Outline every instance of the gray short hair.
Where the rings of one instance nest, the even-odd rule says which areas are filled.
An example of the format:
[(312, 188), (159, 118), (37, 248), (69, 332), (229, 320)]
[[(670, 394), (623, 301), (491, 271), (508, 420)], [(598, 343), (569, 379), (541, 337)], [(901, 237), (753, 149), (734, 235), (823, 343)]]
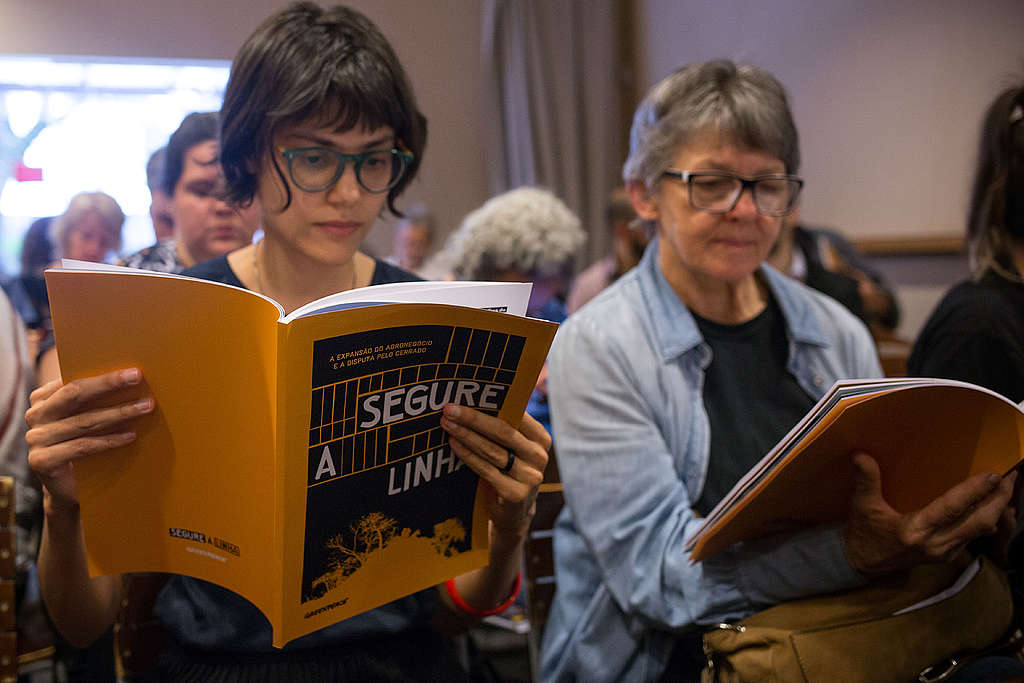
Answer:
[(623, 168), (624, 182), (640, 181), (651, 189), (671, 165), (682, 147), (705, 133), (714, 133), (740, 146), (776, 157), (785, 163), (787, 173), (797, 173), (800, 157), (796, 128), (784, 88), (774, 76), (751, 65), (737, 65), (727, 59), (683, 66), (650, 89), (634, 115), (630, 136), (630, 151)]
[(446, 244), (446, 258), (456, 276), (465, 279), (491, 279), (500, 270), (512, 268), (534, 277), (560, 274), (571, 269), (576, 254), (585, 240), (580, 220), (562, 201), (548, 190), (534, 187), (521, 187), (494, 197), (466, 216)]
[(87, 214), (94, 213), (99, 215), (112, 238), (113, 251), (120, 251), (122, 239), (122, 227), (125, 220), (125, 215), (116, 200), (108, 194), (101, 192), (82, 192), (72, 197), (65, 212), (56, 218), (51, 225), (51, 237), (59, 259), (67, 253), (67, 244), (72, 228), (80, 222)]

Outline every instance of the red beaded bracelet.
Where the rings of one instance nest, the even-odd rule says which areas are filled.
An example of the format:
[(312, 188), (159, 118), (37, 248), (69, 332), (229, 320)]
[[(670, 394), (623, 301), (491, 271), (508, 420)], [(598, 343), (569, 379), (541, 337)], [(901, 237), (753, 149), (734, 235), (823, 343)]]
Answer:
[(445, 584), (448, 594), (457, 607), (464, 613), (477, 617), (483, 617), (495, 615), (500, 613), (507, 609), (515, 600), (520, 592), (522, 581), (522, 575), (520, 571), (517, 575), (513, 591), (508, 599), (497, 607), (485, 610), (480, 610), (473, 607), (466, 602), (459, 594), (456, 588), (454, 579), (447, 580)]

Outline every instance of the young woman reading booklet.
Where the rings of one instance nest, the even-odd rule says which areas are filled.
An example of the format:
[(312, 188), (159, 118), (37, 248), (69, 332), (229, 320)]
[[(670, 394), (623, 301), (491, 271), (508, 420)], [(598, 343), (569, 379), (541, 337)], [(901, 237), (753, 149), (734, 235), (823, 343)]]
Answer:
[[(310, 3), (297, 3), (269, 17), (243, 45), (233, 64), (221, 114), (221, 157), (228, 199), (239, 208), (259, 200), (265, 237), (258, 243), (192, 269), (187, 274), (245, 287), (276, 299), (288, 312), (334, 291), (415, 278), (411, 275), (359, 252), (361, 244), (382, 210), (396, 213), (395, 200), (420, 168), (427, 128), (401, 64), (378, 28), (358, 12), (339, 6), (324, 10)], [(527, 415), (518, 430), (470, 408), (447, 405), (442, 422), (454, 453), (483, 480), (490, 523), (490, 563), (484, 568), (300, 638), (281, 651), (271, 649), (269, 624), (251, 604), (224, 589), (183, 576), (173, 577), (157, 598), (156, 611), (172, 635), (172, 644), (158, 662), (157, 676), (166, 680), (295, 680), (302, 676), (316, 680), (458, 680), (465, 676), (438, 633), (437, 624), (476, 619), (503, 606), (517, 590), (523, 543), (550, 445), (549, 435)], [(71, 643), (88, 644), (112, 623), (122, 595), (121, 576), (88, 577), (72, 467), (78, 458), (94, 457), (135, 439), (132, 419), (156, 410), (152, 397), (116, 405), (118, 395), (144, 380), (137, 369), (127, 368), (64, 385), (58, 377), (33, 393), (28, 416), (31, 467), (44, 486), (46, 518), (39, 564), (41, 587), (54, 622)]]

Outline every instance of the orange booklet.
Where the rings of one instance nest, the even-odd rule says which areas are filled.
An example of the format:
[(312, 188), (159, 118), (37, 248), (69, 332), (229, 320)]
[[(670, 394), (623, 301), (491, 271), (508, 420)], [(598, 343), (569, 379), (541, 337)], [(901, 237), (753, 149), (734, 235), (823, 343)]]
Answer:
[(898, 512), (917, 510), (965, 478), (982, 471), (1009, 473), (1024, 457), (1024, 409), (984, 387), (954, 380), (901, 378), (877, 380), (837, 382), (803, 419), (724, 497), (685, 543), (693, 561), (703, 561), (731, 544), (754, 537), (771, 525), (792, 522), (837, 522), (845, 518), (852, 488), (854, 470), (849, 458), (855, 450), (863, 450), (879, 461), (884, 497)]
[(166, 572), (189, 575), (224, 586), (254, 603), (272, 623), (274, 646), (485, 564), (488, 556), (487, 521), (477, 494), (478, 477), (452, 453), (439, 423), (441, 407), (448, 401), (471, 406), (518, 426), (557, 325), (499, 311), (525, 312), (529, 283), (405, 283), (371, 287), (326, 298), (285, 316), (275, 301), (244, 289), (173, 275), (66, 262), (71, 268), (46, 272), (61, 373), (66, 381), (133, 365), (142, 369), (145, 390), (155, 398), (156, 413), (136, 421), (137, 440), (130, 445), (74, 464), (91, 573)]

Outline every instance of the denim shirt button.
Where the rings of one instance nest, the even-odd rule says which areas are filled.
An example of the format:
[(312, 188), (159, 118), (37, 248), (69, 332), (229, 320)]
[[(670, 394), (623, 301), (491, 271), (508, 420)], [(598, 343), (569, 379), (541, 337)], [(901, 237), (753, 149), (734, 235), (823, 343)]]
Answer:
[(824, 380), (822, 376), (818, 375), (814, 375), (813, 382), (815, 386), (820, 387), (824, 384)]

